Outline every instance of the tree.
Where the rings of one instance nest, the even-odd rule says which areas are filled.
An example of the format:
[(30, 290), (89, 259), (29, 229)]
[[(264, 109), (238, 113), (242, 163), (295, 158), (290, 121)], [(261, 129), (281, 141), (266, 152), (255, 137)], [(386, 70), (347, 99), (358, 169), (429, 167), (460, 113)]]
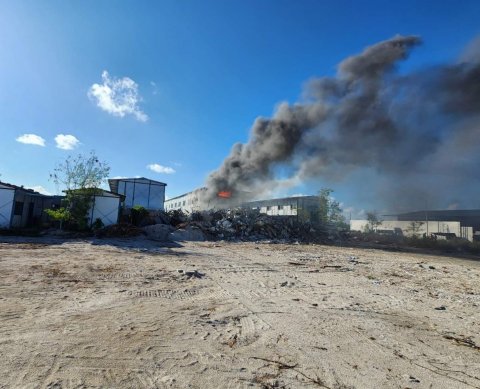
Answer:
[(53, 209), (46, 209), (45, 211), (53, 220), (58, 221), (60, 225), (60, 229), (63, 229), (63, 222), (67, 222), (71, 219), (71, 215), (69, 211), (64, 207), (59, 207), (61, 208)]
[(410, 232), (413, 237), (416, 238), (418, 237), (420, 231), (422, 226), (426, 223), (418, 221), (411, 221), (406, 229), (406, 231)]
[(93, 197), (100, 186), (104, 183), (110, 172), (110, 168), (107, 163), (99, 160), (94, 151), (87, 156), (79, 154), (75, 157), (69, 156), (64, 162), (57, 165), (50, 177), (58, 187), (62, 186), (66, 195), (64, 202), (63, 207), (57, 210), (51, 210), (47, 213), (53, 218), (62, 222), (69, 222), (71, 227), (81, 230), (88, 229), (87, 218), (87, 213), (91, 206)]
[(335, 200), (331, 197), (333, 190), (328, 188), (323, 188), (318, 192), (319, 202), (319, 219), (320, 223), (325, 224), (332, 224), (337, 227), (345, 227), (346, 223), (344, 215), (339, 202)]
[(97, 188), (101, 186), (109, 175), (110, 169), (107, 163), (99, 160), (94, 151), (92, 150), (88, 156), (79, 154), (77, 157), (70, 156), (63, 162), (57, 165), (54, 169), (53, 173), (50, 174), (50, 178), (54, 181), (57, 186), (63, 186), (67, 191), (90, 188)]
[(379, 219), (377, 212), (373, 211), (369, 212), (367, 212), (367, 221), (366, 232), (374, 232), (378, 226), (380, 226), (382, 223)]

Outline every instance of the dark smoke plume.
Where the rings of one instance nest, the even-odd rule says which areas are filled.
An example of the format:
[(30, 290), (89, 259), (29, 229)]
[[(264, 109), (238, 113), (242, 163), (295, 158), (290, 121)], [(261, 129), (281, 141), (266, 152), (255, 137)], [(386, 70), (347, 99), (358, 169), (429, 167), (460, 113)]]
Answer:
[(275, 168), (286, 164), (295, 172), (288, 182), (293, 184), (318, 178), (329, 181), (345, 179), (350, 174), (366, 175), (365, 185), (374, 185), (383, 204), (397, 210), (407, 207), (424, 207), (426, 200), (433, 206), (445, 206), (454, 202), (467, 206), (480, 206), (470, 200), (479, 195), (480, 129), (480, 45), (478, 40), (471, 45), (463, 57), (455, 64), (432, 67), (413, 74), (399, 75), (396, 71), (396, 63), (407, 58), (411, 50), (422, 42), (415, 36), (397, 36), (367, 48), (360, 54), (348, 58), (339, 64), (337, 77), (314, 79), (307, 84), (304, 101), (293, 105), (282, 104), (271, 119), (259, 118), (254, 122), (248, 144), (236, 144), (221, 166), (207, 178), (205, 201), (213, 201), (218, 192), (227, 190), (242, 196), (244, 200), (260, 196), (286, 182), (275, 179)]

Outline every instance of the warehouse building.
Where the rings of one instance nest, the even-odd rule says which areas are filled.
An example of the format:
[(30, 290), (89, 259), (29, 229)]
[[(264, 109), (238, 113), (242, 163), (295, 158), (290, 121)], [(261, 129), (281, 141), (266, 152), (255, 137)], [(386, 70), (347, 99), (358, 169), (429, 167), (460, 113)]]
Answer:
[(295, 196), (293, 197), (289, 197), (266, 200), (247, 202), (242, 206), (254, 209), (258, 209), (260, 213), (266, 214), (272, 216), (292, 216), (298, 218), (300, 218), (305, 221), (318, 221), (318, 217), (319, 205), (320, 205), (318, 196)]
[(474, 232), (480, 231), (480, 209), (474, 209), (470, 210), (424, 210), (405, 213), (390, 215), (385, 215), (385, 218), (389, 220), (408, 221), (418, 221), (422, 222), (431, 221), (441, 222), (454, 221), (458, 221), (463, 226), (467, 226), (472, 227)]
[[(383, 220), (380, 225), (375, 228), (375, 232), (383, 234), (394, 235), (423, 237), (424, 236), (433, 237), (440, 239), (456, 237), (465, 239), (473, 242), (474, 232), (472, 226), (464, 226), (458, 221), (434, 221), (404, 220)], [(367, 230), (369, 221), (365, 220), (350, 220), (350, 229), (353, 231), (358, 231), (363, 232)]]
[(59, 206), (62, 198), (61, 196), (48, 196), (23, 187), (7, 183), (0, 182), (0, 227), (5, 229), (31, 227), (38, 226), (47, 220), (47, 216), (44, 212), (44, 210), (52, 207)]
[(315, 221), (318, 219), (319, 199), (317, 196), (298, 196), (240, 203), (235, 203), (235, 197), (223, 198), (220, 196), (206, 204), (200, 201), (202, 194), (208, 189), (204, 188), (199, 189), (180, 195), (165, 201), (165, 211), (181, 210), (188, 213), (210, 209), (232, 207), (236, 207), (240, 206), (246, 208), (257, 209), (261, 213), (273, 216), (289, 216), (299, 218), (306, 220)]
[(139, 178), (129, 178), (109, 179), (108, 182), (112, 193), (122, 195), (124, 199), (122, 203), (122, 206), (127, 209), (132, 208), (135, 206), (141, 206), (149, 210), (164, 210), (165, 194), (166, 183), (161, 182), (141, 177)]

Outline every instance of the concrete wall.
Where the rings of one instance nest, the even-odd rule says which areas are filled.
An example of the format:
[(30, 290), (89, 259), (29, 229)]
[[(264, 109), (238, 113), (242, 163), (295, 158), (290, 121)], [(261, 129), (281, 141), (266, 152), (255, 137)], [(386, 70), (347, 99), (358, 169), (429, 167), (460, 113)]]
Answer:
[[(462, 237), (471, 241), (473, 240), (473, 229), (470, 227), (462, 227), (459, 221), (428, 221), (418, 226), (417, 236), (423, 236), (423, 234), (430, 235), (433, 233), (453, 233), (458, 237)], [(403, 235), (408, 236), (412, 236), (411, 225), (412, 221), (401, 221), (389, 220), (387, 221), (382, 221), (381, 225), (377, 227), (377, 230), (390, 230), (394, 231), (397, 227), (402, 230)], [(368, 220), (350, 220), (350, 229), (353, 231), (364, 231), (368, 224)]]
[(0, 228), (9, 228), (13, 211), (14, 199), (15, 190), (12, 188), (8, 188), (0, 185)]

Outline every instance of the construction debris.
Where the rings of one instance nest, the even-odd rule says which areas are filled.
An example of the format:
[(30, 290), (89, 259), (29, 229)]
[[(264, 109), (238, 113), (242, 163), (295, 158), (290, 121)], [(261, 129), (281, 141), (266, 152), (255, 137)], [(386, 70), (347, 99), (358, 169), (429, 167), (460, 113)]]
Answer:
[(324, 242), (331, 239), (332, 234), (323, 227), (312, 223), (300, 220), (296, 217), (269, 216), (261, 213), (257, 210), (238, 208), (237, 209), (197, 212), (186, 214), (178, 210), (167, 214), (170, 223), (176, 230), (170, 234), (169, 238), (174, 241), (189, 240), (197, 241), (212, 240), (247, 241), (292, 242)]
[(190, 279), (196, 278), (200, 279), (204, 277), (205, 275), (205, 274), (200, 272), (197, 270), (188, 270), (178, 269), (177, 272), (181, 274), (184, 278), (189, 280)]

